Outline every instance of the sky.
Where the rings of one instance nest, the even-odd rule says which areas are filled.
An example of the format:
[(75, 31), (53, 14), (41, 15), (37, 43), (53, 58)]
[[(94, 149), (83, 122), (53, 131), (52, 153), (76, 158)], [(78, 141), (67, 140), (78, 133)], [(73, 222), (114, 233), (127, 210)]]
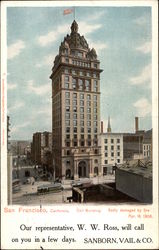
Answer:
[[(79, 33), (85, 36), (90, 48), (95, 48), (102, 69), (100, 85), (101, 97), (101, 118), (104, 122), (104, 131), (106, 132), (108, 116), (110, 117), (112, 132), (134, 132), (134, 117), (139, 116), (139, 129), (149, 130), (152, 126), (152, 119), (151, 112), (152, 108), (151, 67), (151, 7), (76, 7), (76, 14), (75, 18), (79, 27)], [(49, 78), (55, 57), (58, 53), (59, 46), (64, 37), (70, 33), (70, 27), (74, 19), (74, 14), (63, 15), (63, 12), (66, 7), (8, 7), (7, 10), (7, 111), (10, 117), (11, 129), (11, 140), (30, 140), (34, 132), (41, 131), (51, 131), (52, 125), (51, 118), (51, 81)]]

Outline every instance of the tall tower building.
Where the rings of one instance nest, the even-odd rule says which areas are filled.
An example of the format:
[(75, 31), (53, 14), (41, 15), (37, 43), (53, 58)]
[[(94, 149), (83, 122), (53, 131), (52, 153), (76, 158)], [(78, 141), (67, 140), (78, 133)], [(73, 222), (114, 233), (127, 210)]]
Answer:
[(50, 77), (52, 81), (52, 124), (53, 146), (53, 163), (56, 177), (68, 178), (72, 178), (76, 179), (84, 177), (90, 177), (101, 174), (100, 149), (98, 137), (100, 133), (100, 74), (102, 71), (100, 68), (100, 64), (95, 49), (90, 49), (88, 44), (84, 37), (78, 33), (78, 25), (76, 21), (73, 21), (71, 28), (71, 33), (65, 37), (59, 48), (59, 53), (55, 58), (51, 76)]

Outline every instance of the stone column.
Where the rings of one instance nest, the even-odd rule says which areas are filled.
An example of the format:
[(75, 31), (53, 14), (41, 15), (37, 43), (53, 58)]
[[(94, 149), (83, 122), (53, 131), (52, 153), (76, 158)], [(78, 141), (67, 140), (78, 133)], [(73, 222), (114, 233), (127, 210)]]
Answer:
[(90, 166), (89, 170), (90, 168), (89, 174), (89, 178), (92, 178), (93, 176), (93, 159), (90, 159), (89, 162), (89, 168)]
[(77, 160), (75, 160), (74, 163), (74, 180), (77, 180), (79, 178), (78, 175), (78, 171)]

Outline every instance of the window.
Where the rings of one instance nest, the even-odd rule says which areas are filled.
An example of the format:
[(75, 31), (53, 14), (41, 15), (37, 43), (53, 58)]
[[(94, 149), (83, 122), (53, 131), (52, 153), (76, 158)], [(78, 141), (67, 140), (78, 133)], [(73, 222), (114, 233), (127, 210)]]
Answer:
[(97, 124), (97, 121), (94, 121), (94, 125), (96, 128)]
[(88, 133), (91, 133), (91, 128), (89, 128), (87, 129)]
[(82, 107), (80, 107), (80, 112), (83, 113), (84, 113), (84, 108)]
[(120, 159), (117, 159), (117, 162), (120, 163)]
[(69, 76), (65, 76), (65, 82), (69, 82)]
[(73, 99), (76, 99), (77, 97), (77, 93), (73, 93)]
[(68, 89), (69, 87), (69, 83), (65, 83), (65, 88)]
[(94, 133), (97, 133), (97, 128), (94, 128)]
[(94, 145), (97, 146), (98, 144), (97, 140), (94, 140)]
[(85, 80), (85, 88), (88, 92), (90, 89), (90, 81), (89, 80)]
[(91, 108), (87, 108), (87, 113), (91, 113)]
[(76, 85), (77, 81), (75, 78), (72, 78), (72, 88), (75, 89), (76, 89)]
[(91, 120), (91, 114), (87, 114), (87, 120)]
[(120, 156), (120, 152), (117, 152), (117, 156)]
[(83, 57), (83, 53), (82, 52), (78, 52), (77, 55), (78, 57), (82, 58)]
[(74, 133), (77, 133), (77, 127), (74, 127), (74, 131), (73, 129)]
[(94, 68), (97, 68), (97, 64), (95, 62), (94, 64)]
[(117, 143), (120, 143), (120, 139), (117, 139)]
[(111, 139), (111, 143), (114, 143), (114, 139)]
[(65, 122), (66, 126), (70, 126), (70, 120), (66, 120)]
[(94, 115), (94, 120), (97, 120), (97, 115)]
[(64, 49), (64, 54), (67, 55), (68, 55), (68, 49)]
[(77, 141), (74, 141), (74, 145), (76, 148), (77, 144)]
[(95, 158), (94, 163), (98, 163), (98, 159), (96, 159)]
[(76, 89), (76, 83), (73, 83), (72, 86), (73, 89)]
[(65, 117), (66, 119), (70, 119), (70, 113), (65, 113)]
[(65, 92), (65, 96), (66, 98), (70, 98), (70, 92)]
[(81, 139), (84, 139), (84, 134), (81, 134)]
[(74, 70), (72, 70), (72, 75), (76, 75), (76, 71)]
[(94, 95), (94, 101), (97, 101), (97, 95)]
[(86, 76), (90, 77), (91, 75), (91, 73), (90, 72), (86, 72)]
[(77, 134), (74, 134), (74, 139), (77, 139)]
[(84, 127), (81, 127), (81, 133), (84, 133)]
[(75, 51), (71, 51), (71, 55), (74, 56), (75, 56)]
[(94, 151), (95, 154), (98, 154), (98, 150), (96, 148)]
[(67, 150), (66, 153), (66, 155), (70, 155), (70, 150)]
[(80, 106), (84, 106), (84, 101), (82, 99), (80, 102)]
[(90, 146), (91, 146), (91, 142), (92, 141), (88, 140), (87, 145)]
[(73, 100), (73, 106), (77, 106), (77, 100)]
[(94, 108), (94, 113), (97, 113), (97, 108)]
[(66, 106), (66, 112), (69, 112), (70, 111), (70, 107), (68, 106)]
[(84, 94), (80, 94), (80, 99), (84, 99)]
[(70, 70), (66, 69), (63, 71), (67, 74), (70, 72), (68, 71)]
[(82, 145), (80, 146), (84, 146), (85, 144), (83, 139), (80, 144)]
[(81, 120), (80, 123), (81, 126), (84, 126), (84, 120)]
[(109, 147), (105, 146), (105, 150), (109, 149), (107, 148)]
[(80, 119), (84, 119), (84, 114), (80, 114)]
[(114, 150), (114, 146), (111, 146), (111, 150)]
[(73, 112), (77, 112), (77, 107), (75, 105), (73, 108)]
[(73, 125), (76, 126), (77, 126), (77, 120), (73, 120)]
[(87, 106), (91, 106), (91, 102), (89, 101), (87, 101)]
[(79, 89), (82, 90), (83, 88), (83, 80), (81, 79), (79, 79)]
[(95, 133), (94, 138), (97, 139), (97, 135)]
[(91, 134), (88, 134), (88, 139), (91, 139)]
[(68, 141), (65, 142), (66, 147), (70, 147), (70, 142)]
[(70, 133), (70, 127), (66, 127), (66, 133)]
[(77, 114), (75, 112), (73, 115), (74, 120), (75, 119), (77, 119)]
[(106, 151), (105, 153), (105, 157), (108, 157), (108, 153)]
[(68, 63), (69, 63), (69, 59), (67, 58), (65, 58), (65, 62)]
[(111, 157), (114, 157), (114, 152), (111, 152)]
[(70, 134), (66, 134), (66, 139), (70, 139)]
[(66, 105), (70, 105), (70, 99), (66, 99), (65, 101)]
[(79, 71), (79, 75), (82, 76), (84, 75), (84, 72), (83, 71)]
[(105, 164), (108, 164), (108, 160), (105, 160)]
[(91, 100), (91, 95), (87, 95), (87, 100)]
[(91, 124), (91, 121), (88, 121), (87, 123), (87, 127), (88, 125), (90, 128)]
[(96, 73), (93, 73), (93, 77), (96, 78), (97, 77)]
[(70, 160), (66, 160), (66, 164), (69, 165), (70, 165)]
[(120, 145), (118, 145), (117, 148), (117, 150), (120, 150)]

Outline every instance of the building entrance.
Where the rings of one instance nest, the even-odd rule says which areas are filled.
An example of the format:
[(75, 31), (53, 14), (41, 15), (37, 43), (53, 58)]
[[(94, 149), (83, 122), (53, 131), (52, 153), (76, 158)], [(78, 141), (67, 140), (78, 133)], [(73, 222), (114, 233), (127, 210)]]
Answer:
[(86, 172), (87, 168), (87, 165), (85, 161), (80, 161), (78, 165), (78, 172), (79, 178), (82, 178), (87, 177), (87, 170)]

